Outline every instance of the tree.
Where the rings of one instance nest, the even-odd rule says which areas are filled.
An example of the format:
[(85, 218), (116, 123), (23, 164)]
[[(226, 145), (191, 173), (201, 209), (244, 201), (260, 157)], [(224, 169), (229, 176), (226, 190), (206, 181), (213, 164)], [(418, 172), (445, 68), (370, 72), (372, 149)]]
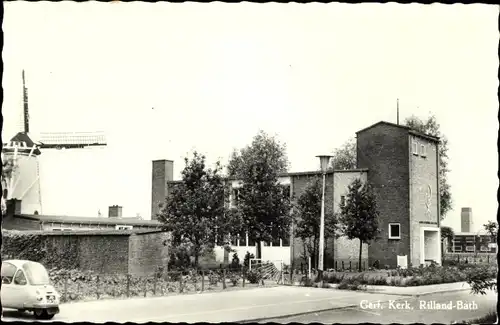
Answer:
[(432, 115), (425, 120), (423, 120), (413, 115), (410, 117), (405, 119), (405, 125), (418, 132), (441, 138), (440, 139), (439, 150), (439, 174), (440, 196), (440, 210), (441, 220), (443, 220), (446, 215), (452, 208), (452, 202), (451, 189), (447, 179), (448, 172), (450, 171), (448, 167), (448, 141), (445, 135), (440, 132), (440, 126), (435, 116)]
[(268, 135), (263, 131), (259, 131), (253, 139), (252, 143), (238, 152), (234, 151), (228, 165), (228, 173), (230, 177), (234, 177), (242, 181), (242, 186), (239, 190), (239, 196), (237, 208), (237, 214), (241, 221), (240, 232), (248, 232), (249, 237), (257, 241), (257, 258), (261, 258), (261, 241), (269, 241), (273, 238), (288, 236), (291, 222), (290, 207), (290, 197), (283, 190), (279, 183), (279, 174), (287, 171), (288, 161), (286, 154), (286, 146), (273, 137)]
[[(207, 168), (204, 156), (194, 152), (192, 160), (185, 158), (186, 165), (182, 173), (182, 181), (174, 186), (171, 193), (166, 199), (165, 205), (158, 217), (163, 224), (163, 229), (172, 232), (172, 247), (182, 247), (179, 253), (183, 256), (194, 256), (194, 264), (197, 265), (200, 254), (206, 249), (214, 245), (217, 234), (227, 234), (231, 232), (233, 223), (231, 219), (233, 215), (226, 208), (225, 204), (227, 196), (225, 189), (224, 180), (221, 174), (222, 166), (218, 161), (214, 169)], [(224, 246), (225, 241), (219, 243)]]
[(455, 235), (453, 230), (451, 227), (445, 226), (441, 226), (440, 229), (441, 237), (442, 249), (443, 255), (442, 253), (442, 258), (444, 261), (444, 242), (446, 239), (447, 243), (452, 243), (453, 239)]
[[(319, 246), (320, 224), (322, 189), (322, 179), (318, 177), (314, 177), (307, 185), (303, 192), (294, 203), (293, 216), (295, 227), (295, 236), (301, 238), (307, 251), (308, 251), (312, 258), (313, 265), (316, 265), (318, 260)], [(337, 220), (331, 208), (325, 208), (325, 236), (326, 238), (335, 236), (337, 228)]]
[(492, 241), (496, 241), (496, 239), (498, 231), (498, 223), (494, 222), (496, 221), (489, 221), (483, 225), (484, 228), (491, 237)]
[(341, 211), (339, 221), (343, 234), (349, 239), (359, 239), (360, 243), (359, 260), (359, 271), (361, 271), (362, 245), (376, 239), (380, 230), (378, 220), (379, 213), (377, 207), (376, 201), (371, 187), (367, 184), (363, 184), (360, 179), (355, 179), (348, 187), (348, 193), (345, 202), (342, 202), (340, 207)]
[(346, 142), (339, 148), (335, 149), (329, 168), (332, 169), (344, 170), (355, 169), (357, 166), (357, 155), (356, 138), (351, 138)]

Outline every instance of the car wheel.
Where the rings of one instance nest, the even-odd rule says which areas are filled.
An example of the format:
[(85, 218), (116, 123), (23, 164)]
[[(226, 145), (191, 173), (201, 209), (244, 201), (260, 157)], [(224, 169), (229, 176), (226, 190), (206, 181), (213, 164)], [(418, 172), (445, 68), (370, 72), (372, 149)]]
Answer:
[(54, 315), (49, 314), (47, 310), (43, 309), (36, 309), (34, 312), (35, 318), (38, 319), (50, 319), (54, 317)]

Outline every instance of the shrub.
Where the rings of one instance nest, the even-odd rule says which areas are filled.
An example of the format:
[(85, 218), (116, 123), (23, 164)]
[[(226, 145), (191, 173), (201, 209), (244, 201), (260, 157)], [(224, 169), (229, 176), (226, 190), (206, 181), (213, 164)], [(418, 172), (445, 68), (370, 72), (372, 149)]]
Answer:
[(234, 272), (232, 272), (229, 277), (230, 280), (233, 286), (237, 286), (240, 280), (240, 278), (239, 274), (238, 274)]
[(380, 262), (381, 261), (377, 260), (373, 263), (373, 268), (376, 269), (380, 269)]
[(247, 278), (249, 282), (253, 284), (257, 284), (262, 278), (262, 276), (259, 271), (251, 270), (247, 273)]
[(364, 290), (366, 289), (366, 285), (365, 285), (359, 281), (360, 280), (354, 277), (353, 277), (351, 278), (346, 278), (339, 284), (337, 288), (343, 290), (351, 290), (355, 291)]
[(244, 258), (244, 265), (245, 269), (248, 269), (250, 264), (250, 259), (251, 259), (255, 258), (254, 254), (251, 254), (251, 253), (247, 251)]
[(235, 252), (233, 255), (231, 264), (231, 268), (236, 269), (240, 267), (240, 260), (237, 253)]

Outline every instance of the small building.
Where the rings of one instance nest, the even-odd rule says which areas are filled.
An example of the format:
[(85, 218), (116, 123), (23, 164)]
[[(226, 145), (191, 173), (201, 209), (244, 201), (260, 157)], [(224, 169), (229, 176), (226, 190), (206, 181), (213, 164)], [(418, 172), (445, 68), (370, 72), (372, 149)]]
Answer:
[(56, 231), (75, 231), (98, 230), (160, 230), (162, 227), (162, 223), (156, 220), (142, 220), (138, 218), (125, 218), (121, 217), (121, 207), (117, 206), (110, 206), (110, 215), (108, 218), (102, 217), (82, 217), (53, 215), (21, 214), (22, 200), (9, 200), (7, 206), (7, 212), (2, 221), (2, 228), (9, 230), (33, 230)]
[(452, 241), (446, 248), (446, 253), (475, 253), (473, 254), (482, 253), (497, 253), (497, 246), (496, 239), (489, 234), (483, 229), (476, 232), (472, 231), (474, 225), (474, 221), (471, 207), (463, 207), (461, 211), (461, 232), (456, 232)]

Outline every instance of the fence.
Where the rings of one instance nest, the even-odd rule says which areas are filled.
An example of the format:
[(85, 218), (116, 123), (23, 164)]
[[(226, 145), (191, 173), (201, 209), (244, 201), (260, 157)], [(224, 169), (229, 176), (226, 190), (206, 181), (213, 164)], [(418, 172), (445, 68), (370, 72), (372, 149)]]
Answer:
[(255, 274), (251, 274), (244, 268), (228, 268), (224, 269), (200, 270), (159, 272), (143, 277), (124, 274), (97, 274), (89, 272), (57, 270), (49, 272), (52, 283), (61, 296), (61, 302), (84, 300), (91, 300), (133, 297), (149, 297), (175, 295), (186, 293), (200, 293), (206, 291), (229, 290), (236, 288), (254, 287), (262, 285), (267, 285), (271, 283), (263, 283)]
[(443, 256), (443, 264), (453, 264), (455, 263), (460, 264), (464, 263), (481, 264), (497, 264), (497, 254), (486, 253), (478, 254), (471, 253), (473, 254), (467, 253), (448, 253)]
[[(349, 261), (339, 260), (341, 261), (335, 261), (334, 264), (334, 268), (329, 268), (325, 270), (327, 271), (358, 271), (359, 267), (359, 262)], [(302, 274), (306, 274), (309, 267), (306, 263), (302, 263), (297, 267), (297, 271), (298, 271)], [(368, 269), (367, 266), (368, 265), (366, 260), (361, 262), (361, 269), (362, 271), (366, 271)]]

